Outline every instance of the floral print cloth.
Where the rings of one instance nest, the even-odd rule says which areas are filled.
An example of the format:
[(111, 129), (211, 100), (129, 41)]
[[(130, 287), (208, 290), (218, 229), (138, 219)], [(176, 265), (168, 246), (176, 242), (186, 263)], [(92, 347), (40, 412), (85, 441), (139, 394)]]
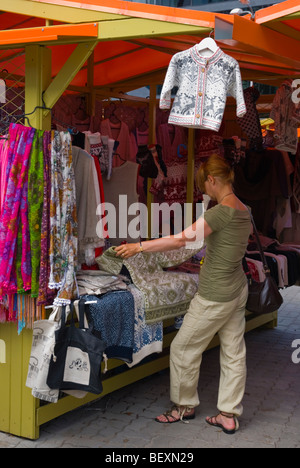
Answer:
[(51, 140), (51, 185), (50, 208), (50, 249), (49, 253), (50, 261), (50, 268), (49, 289), (59, 289), (58, 294), (53, 303), (57, 305), (70, 303), (72, 298), (74, 298), (75, 284), (75, 273), (77, 265), (77, 253), (78, 249), (77, 228), (76, 196), (75, 191), (75, 178), (72, 161), (72, 154), (71, 135), (67, 132), (52, 131)]
[(39, 305), (48, 305), (52, 303), (56, 292), (48, 287), (48, 282), (50, 275), (50, 261), (49, 257), (50, 241), (49, 233), (50, 231), (50, 205), (51, 183), (50, 169), (51, 169), (51, 131), (45, 131), (43, 138), (43, 175), (44, 179), (43, 196), (43, 209), (41, 219), (41, 252), (39, 278), (39, 289), (37, 303)]

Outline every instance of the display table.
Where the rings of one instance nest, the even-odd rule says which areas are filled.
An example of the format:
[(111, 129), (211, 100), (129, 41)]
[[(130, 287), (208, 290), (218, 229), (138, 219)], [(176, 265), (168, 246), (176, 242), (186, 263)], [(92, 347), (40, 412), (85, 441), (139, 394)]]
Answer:
[[(55, 403), (48, 403), (34, 398), (31, 394), (31, 389), (25, 386), (27, 375), (32, 342), (32, 333), (31, 329), (24, 329), (19, 336), (17, 330), (17, 325), (13, 323), (0, 324), (0, 340), (1, 345), (0, 362), (0, 431), (8, 433), (13, 435), (30, 439), (38, 439), (40, 428), (43, 424), (56, 418), (67, 412), (93, 401), (126, 386), (169, 367), (169, 350), (171, 342), (177, 332), (173, 327), (174, 319), (164, 321), (163, 353), (153, 354), (131, 369), (122, 361), (114, 359), (108, 360), (108, 372), (103, 377), (103, 392), (99, 395), (87, 394), (85, 398), (79, 399), (65, 394)], [(250, 331), (261, 326), (266, 326), (273, 328), (277, 326), (277, 312), (256, 317), (246, 312), (246, 332)], [(207, 349), (220, 345), (217, 334)]]

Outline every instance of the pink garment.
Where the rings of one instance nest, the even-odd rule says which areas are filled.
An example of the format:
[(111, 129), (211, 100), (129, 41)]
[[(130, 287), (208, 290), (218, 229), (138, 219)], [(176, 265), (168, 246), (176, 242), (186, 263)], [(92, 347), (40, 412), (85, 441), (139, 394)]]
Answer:
[(0, 141), (0, 215), (1, 213), (6, 191), (7, 183), (7, 175), (6, 170), (7, 172), (8, 158), (8, 140), (4, 139)]
[(125, 122), (121, 121), (117, 124), (113, 124), (109, 119), (106, 119), (101, 122), (100, 132), (102, 136), (107, 136), (112, 139), (119, 142), (119, 145), (116, 151), (116, 153), (120, 155), (120, 158), (116, 156), (113, 157), (113, 167), (118, 167), (124, 164), (124, 160), (129, 161), (135, 162), (136, 154), (136, 150), (133, 146), (128, 126)]
[(157, 132), (157, 143), (161, 145), (162, 151), (163, 159), (165, 163), (173, 162), (177, 161), (179, 163), (182, 158), (186, 160), (187, 152), (187, 132), (185, 128), (178, 126), (166, 123), (159, 126)]
[[(5, 294), (17, 292), (15, 264), (17, 253), (17, 238), (19, 226), (20, 225), (23, 240), (22, 245), (22, 261), (28, 257), (28, 245), (23, 241), (27, 239), (28, 227), (28, 220), (25, 215), (25, 211), (27, 208), (24, 203), (24, 192), (27, 188), (28, 180), (28, 166), (33, 137), (35, 132), (33, 128), (28, 127), (18, 124), (11, 124), (9, 130), (9, 145), (7, 170), (9, 170), (8, 174), (7, 188), (0, 219), (0, 256), (1, 260), (0, 267), (0, 298)], [(27, 262), (22, 265), (22, 277), (24, 284), (28, 285), (31, 280), (31, 271), (27, 271)]]

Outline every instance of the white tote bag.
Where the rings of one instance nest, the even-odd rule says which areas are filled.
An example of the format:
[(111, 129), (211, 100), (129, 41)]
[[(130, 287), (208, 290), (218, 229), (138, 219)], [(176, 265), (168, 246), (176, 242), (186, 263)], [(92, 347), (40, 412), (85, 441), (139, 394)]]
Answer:
[(48, 375), (49, 365), (55, 344), (55, 331), (60, 328), (61, 310), (61, 306), (54, 306), (53, 310), (48, 320), (40, 320), (33, 323), (33, 334), (32, 345), (27, 378), (26, 386), (32, 389), (32, 395), (36, 398), (50, 402), (58, 402), (59, 390), (50, 389), (46, 383)]

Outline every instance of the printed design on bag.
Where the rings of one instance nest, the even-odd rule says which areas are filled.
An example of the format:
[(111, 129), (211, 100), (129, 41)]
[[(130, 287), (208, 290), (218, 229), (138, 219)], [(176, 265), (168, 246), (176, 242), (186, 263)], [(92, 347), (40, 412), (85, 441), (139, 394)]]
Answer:
[(65, 363), (63, 380), (66, 382), (70, 382), (79, 384), (84, 385), (89, 385), (90, 377), (90, 368), (91, 370), (89, 354), (76, 347), (68, 346), (67, 350)]
[(79, 357), (78, 359), (74, 360), (70, 366), (68, 367), (71, 369), (75, 368), (79, 371), (83, 371), (87, 372), (89, 370), (88, 367), (87, 362), (83, 362)]
[(30, 356), (29, 365), (29, 367), (28, 371), (30, 379), (32, 376), (32, 375), (40, 373), (39, 372), (39, 363), (38, 359), (34, 356)]

